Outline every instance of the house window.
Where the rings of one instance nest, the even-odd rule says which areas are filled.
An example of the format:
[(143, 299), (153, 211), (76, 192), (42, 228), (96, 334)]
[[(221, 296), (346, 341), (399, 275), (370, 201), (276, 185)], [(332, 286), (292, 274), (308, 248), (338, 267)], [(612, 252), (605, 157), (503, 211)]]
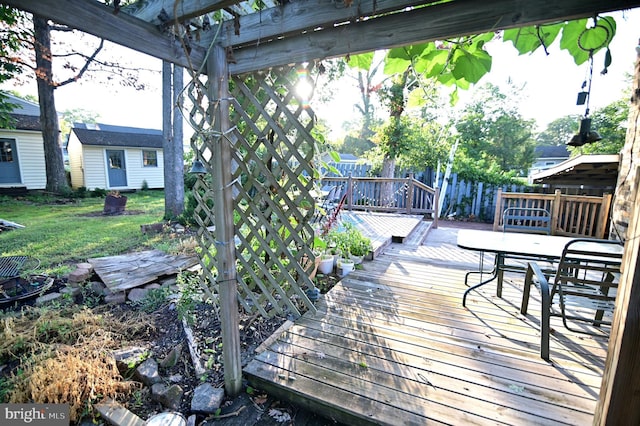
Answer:
[(152, 151), (144, 150), (142, 151), (143, 155), (143, 166), (146, 167), (156, 167), (158, 166), (157, 161), (157, 151)]
[(0, 139), (0, 162), (13, 162), (14, 160), (11, 140), (6, 139), (2, 139), (1, 141)]

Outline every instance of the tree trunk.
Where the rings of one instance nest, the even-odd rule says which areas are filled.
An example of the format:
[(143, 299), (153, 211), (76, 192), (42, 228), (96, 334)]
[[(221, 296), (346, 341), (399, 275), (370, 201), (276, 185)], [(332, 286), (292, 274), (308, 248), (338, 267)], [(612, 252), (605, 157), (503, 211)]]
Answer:
[(66, 177), (61, 147), (59, 141), (59, 126), (54, 97), (54, 87), (52, 75), (52, 64), (50, 34), (50, 29), (46, 19), (34, 14), (33, 19), (35, 35), (35, 50), (37, 70), (36, 74), (40, 109), (40, 117), (44, 146), (46, 178), (46, 190), (55, 193), (64, 193), (69, 191), (69, 186)]
[(164, 159), (165, 219), (174, 219), (182, 213), (184, 208), (183, 149), (183, 140), (182, 118), (178, 105), (178, 96), (183, 86), (183, 69), (164, 61), (163, 66), (163, 143)]

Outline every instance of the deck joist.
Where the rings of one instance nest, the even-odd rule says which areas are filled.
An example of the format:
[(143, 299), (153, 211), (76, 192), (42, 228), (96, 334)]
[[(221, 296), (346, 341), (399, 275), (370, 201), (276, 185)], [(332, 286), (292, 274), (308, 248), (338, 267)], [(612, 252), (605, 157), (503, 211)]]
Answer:
[(559, 323), (552, 323), (551, 364), (541, 360), (539, 352), (539, 299), (532, 300), (528, 316), (519, 315), (521, 293), (518, 275), (506, 281), (502, 299), (495, 296), (495, 285), (489, 285), (468, 297), (468, 309), (461, 307), (465, 269), (385, 254), (346, 277), (318, 302), (318, 312), (305, 314), (268, 349), (246, 366), (245, 375), (258, 387), (347, 424), (547, 424), (591, 424), (599, 391), (607, 344), (606, 339), (572, 334)]

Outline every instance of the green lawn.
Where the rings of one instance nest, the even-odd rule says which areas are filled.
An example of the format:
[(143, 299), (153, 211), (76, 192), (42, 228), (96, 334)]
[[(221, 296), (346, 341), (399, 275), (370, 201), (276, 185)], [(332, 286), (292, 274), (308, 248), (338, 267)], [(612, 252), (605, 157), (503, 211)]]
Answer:
[(88, 258), (115, 255), (147, 248), (168, 248), (171, 242), (167, 235), (159, 234), (148, 236), (141, 234), (140, 225), (161, 222), (164, 214), (164, 191), (142, 191), (124, 194), (128, 197), (126, 211), (137, 214), (106, 216), (100, 215), (104, 206), (104, 198), (75, 199), (62, 204), (57, 198), (38, 196), (30, 196), (17, 198), (7, 197), (0, 197), (0, 219), (11, 221), (25, 226), (25, 228), (0, 233), (0, 256), (23, 255), (33, 256), (41, 261), (40, 271), (50, 273), (62, 273), (70, 264), (84, 261)]

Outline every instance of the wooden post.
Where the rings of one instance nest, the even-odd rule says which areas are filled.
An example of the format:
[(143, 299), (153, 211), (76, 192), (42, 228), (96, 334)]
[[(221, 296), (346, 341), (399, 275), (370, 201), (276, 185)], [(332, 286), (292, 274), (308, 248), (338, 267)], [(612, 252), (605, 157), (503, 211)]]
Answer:
[(219, 286), (223, 351), (225, 388), (227, 395), (234, 397), (240, 393), (242, 384), (241, 351), (239, 329), (235, 248), (234, 240), (233, 205), (231, 171), (231, 143), (224, 135), (231, 127), (229, 119), (228, 67), (225, 50), (219, 45), (214, 45), (208, 59), (207, 68), (209, 83), (209, 98), (211, 103), (210, 114), (216, 114), (211, 118), (214, 132), (222, 136), (212, 136), (218, 139), (213, 144), (213, 182), (216, 243), (217, 278)]
[(499, 225), (501, 220), (502, 212), (502, 188), (498, 188), (498, 190), (496, 196), (496, 207), (494, 217), (493, 226), (493, 230), (494, 232), (499, 230)]
[(597, 223), (596, 234), (596, 238), (604, 238), (606, 227), (608, 220), (610, 210), (612, 195), (608, 193), (604, 193), (602, 197), (602, 201), (600, 206), (598, 219)]
[(556, 235), (558, 227), (558, 224), (561, 204), (562, 202), (562, 197), (561, 190), (556, 189), (554, 193), (554, 198), (552, 202), (551, 221), (550, 227), (551, 235)]
[[(594, 417), (593, 425), (628, 424), (640, 425), (640, 365), (638, 358), (640, 347), (640, 245), (635, 237), (640, 235), (640, 206), (635, 203), (627, 233), (622, 266), (622, 274), (617, 295), (611, 332), (599, 398)], [(640, 168), (638, 168), (634, 188), (636, 188), (635, 199), (640, 199)]]
[(407, 183), (406, 212), (407, 214), (411, 214), (412, 210), (413, 200), (414, 191), (413, 178), (413, 173), (410, 173), (408, 177), (407, 178)]
[(432, 226), (433, 230), (438, 228), (438, 223), (439, 217), (438, 212), (440, 211), (439, 208), (439, 195), (440, 191), (438, 187), (435, 188), (434, 201), (434, 205), (433, 222)]
[(352, 210), (353, 202), (353, 182), (352, 175), (353, 174), (349, 173), (347, 184), (347, 208), (350, 212)]

